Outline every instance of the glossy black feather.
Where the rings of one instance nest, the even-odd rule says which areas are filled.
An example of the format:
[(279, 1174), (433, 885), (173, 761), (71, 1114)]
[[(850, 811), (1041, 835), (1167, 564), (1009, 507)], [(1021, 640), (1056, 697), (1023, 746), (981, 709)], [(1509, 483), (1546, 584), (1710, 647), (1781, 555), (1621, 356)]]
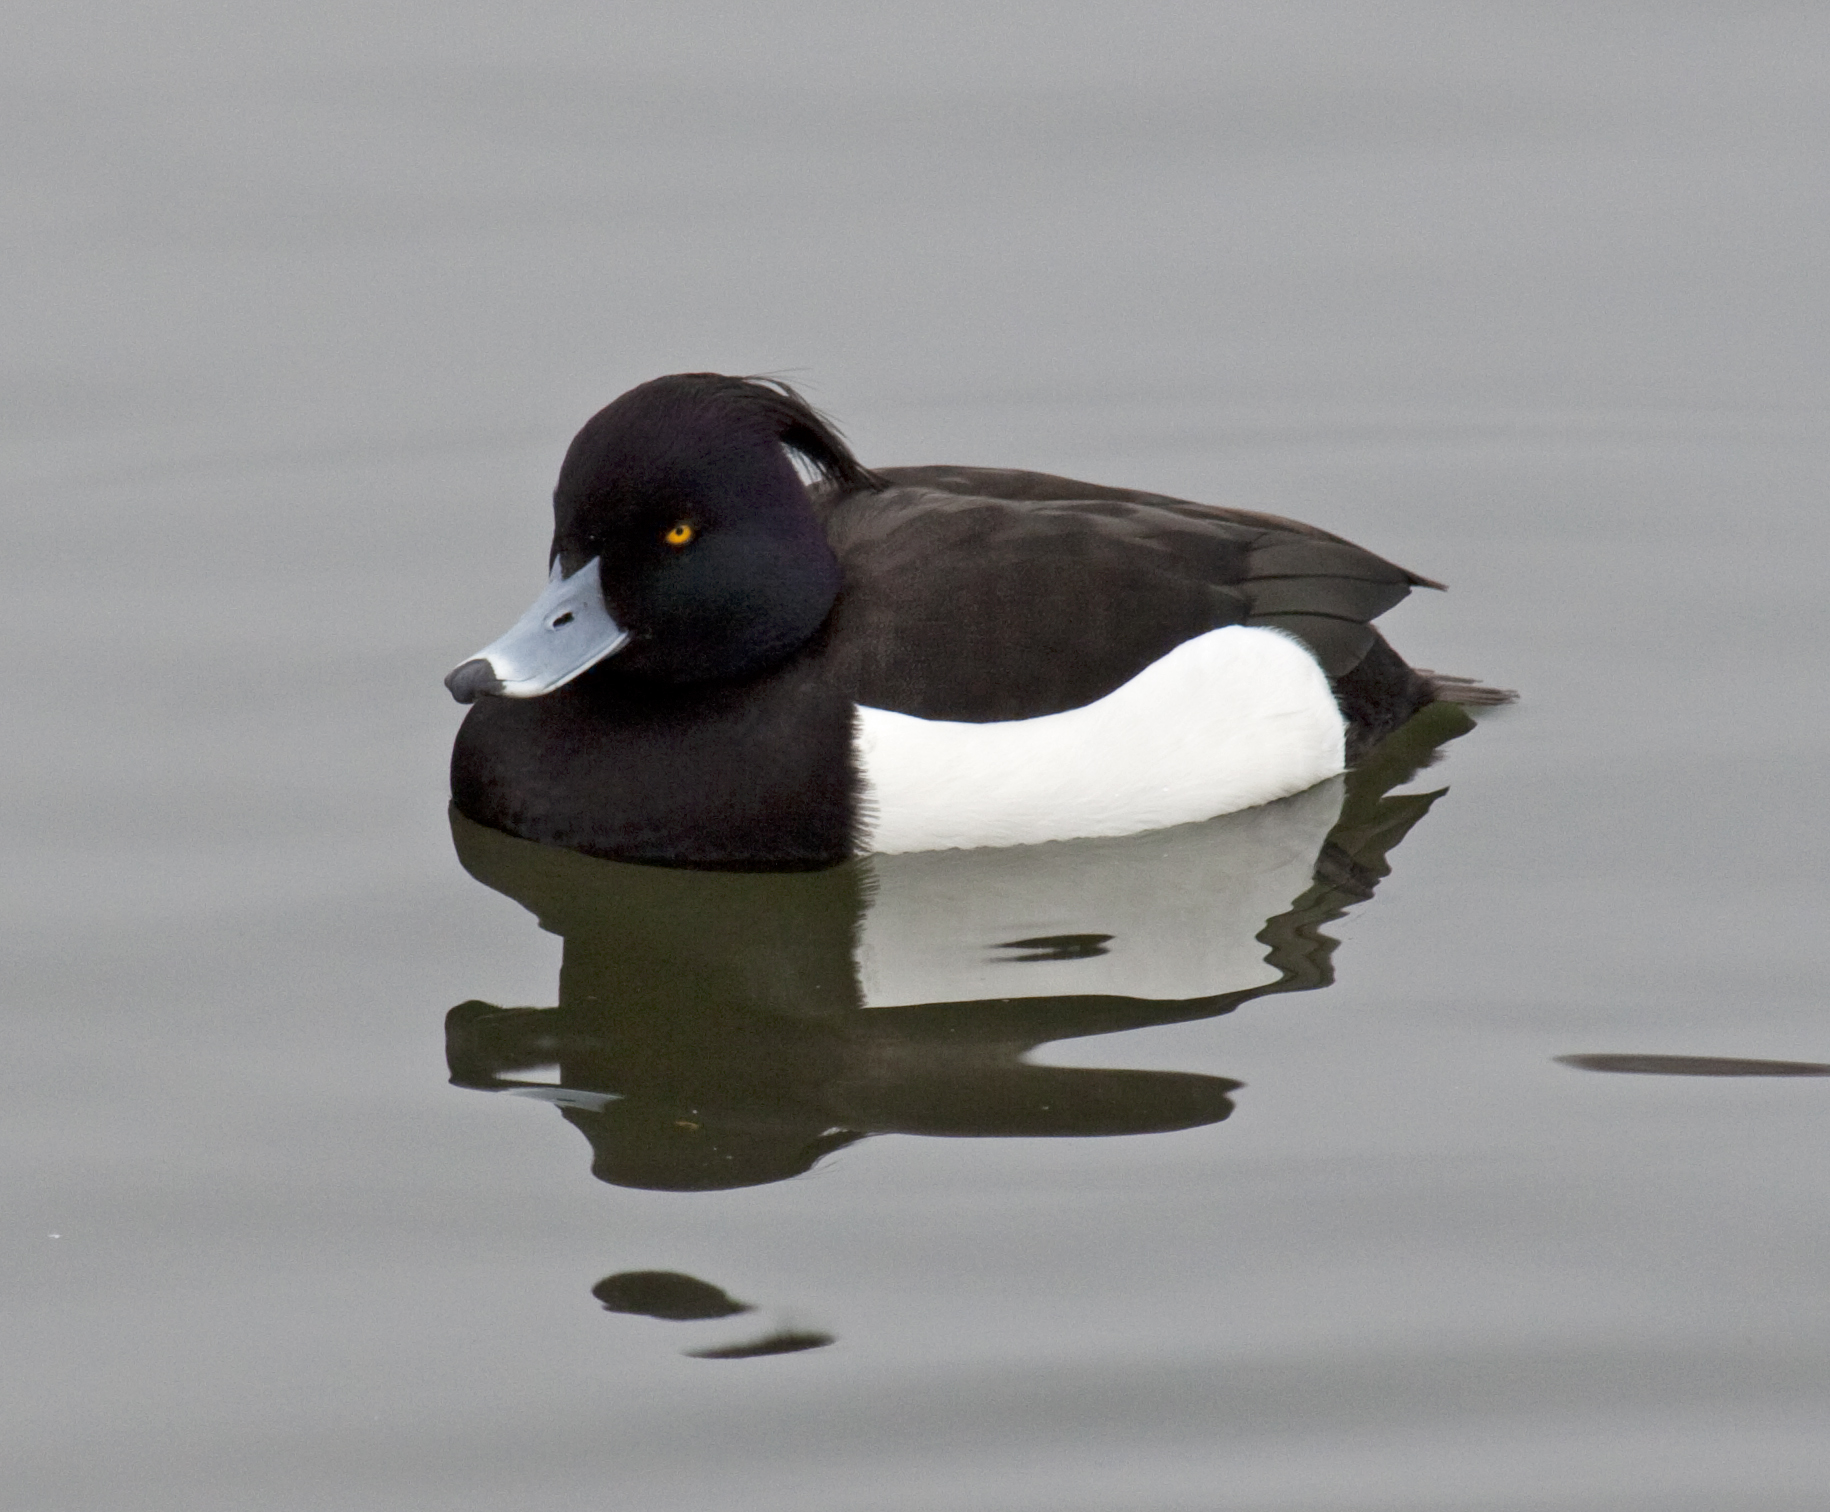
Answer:
[(824, 670), (825, 637), (820, 636), (786, 662), (758, 676), (682, 686), (630, 677), (604, 665), (545, 697), (523, 700), (484, 698), (472, 706), (454, 746), (451, 773), (454, 807), (479, 823), (519, 836), (603, 857), (691, 867), (793, 869), (828, 865), (854, 852), (858, 782), (851, 761), (853, 705)]
[(842, 564), (844, 584), (831, 621), (839, 674), (861, 703), (926, 718), (981, 722), (1033, 717), (1078, 707), (1109, 693), (1188, 638), (1228, 625), (1261, 625), (1286, 630), (1306, 643), (1332, 680), (1350, 675), (1375, 643), (1369, 622), (1425, 581), (1346, 541), (1292, 521), (1026, 472), (996, 469), (900, 468), (881, 470), (881, 491), (835, 493), (825, 500), (828, 536)]

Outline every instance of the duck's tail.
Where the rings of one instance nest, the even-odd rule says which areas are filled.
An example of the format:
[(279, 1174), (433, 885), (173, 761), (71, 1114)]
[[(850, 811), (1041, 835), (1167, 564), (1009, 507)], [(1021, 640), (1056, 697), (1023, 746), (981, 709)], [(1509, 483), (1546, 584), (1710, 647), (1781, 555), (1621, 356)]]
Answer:
[(1516, 702), (1519, 696), (1516, 690), (1491, 687), (1470, 678), (1438, 673), (1427, 669), (1414, 668), (1416, 675), (1424, 681), (1432, 701), (1469, 706), (1496, 706)]

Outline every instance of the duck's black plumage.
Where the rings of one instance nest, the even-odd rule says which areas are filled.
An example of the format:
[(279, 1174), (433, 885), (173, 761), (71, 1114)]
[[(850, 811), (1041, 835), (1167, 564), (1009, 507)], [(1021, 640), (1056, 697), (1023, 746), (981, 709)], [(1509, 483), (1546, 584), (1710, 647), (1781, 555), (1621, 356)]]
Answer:
[(859, 814), (858, 780), (850, 757), (854, 703), (828, 671), (825, 634), (780, 664), (746, 678), (676, 685), (597, 668), (552, 694), (528, 700), (479, 699), (459, 731), (452, 762), (452, 801), (461, 814), (511, 834), (614, 859), (710, 868), (805, 868), (829, 865), (855, 853)]
[[(1076, 709), (1104, 696), (1189, 639), (1228, 625), (1273, 627), (1301, 640), (1327, 675), (1348, 726), (1349, 759), (1435, 697), (1435, 685), (1389, 649), (1369, 622), (1419, 585), (1437, 586), (1325, 531), (1290, 520), (1017, 470), (941, 467), (865, 470), (831, 426), (785, 384), (692, 373), (643, 384), (594, 417), (571, 445), (556, 489), (553, 559), (567, 575), (600, 561), (604, 606), (629, 636), (626, 647), (544, 697), (479, 699), (459, 732), (452, 763), (453, 803), (471, 819), (511, 833), (608, 857), (696, 866), (818, 866), (838, 861), (859, 847), (861, 795), (851, 745), (855, 706), (966, 724), (1016, 720)], [(804, 484), (789, 453), (813, 475)]]
[(1223, 625), (1259, 625), (1285, 630), (1305, 642), (1338, 690), (1347, 682), (1347, 717), (1377, 738), (1429, 699), (1427, 685), (1385, 668), (1392, 708), (1374, 709), (1352, 679), (1380, 638), (1368, 622), (1420, 585), (1437, 586), (1324, 531), (1284, 519), (1024, 471), (982, 468), (916, 467), (882, 470), (877, 491), (837, 490), (826, 511), (828, 537), (845, 566), (847, 585), (832, 613), (841, 676), (862, 703), (932, 719), (975, 721), (1027, 718), (1082, 706), (1112, 691), (1182, 642)]

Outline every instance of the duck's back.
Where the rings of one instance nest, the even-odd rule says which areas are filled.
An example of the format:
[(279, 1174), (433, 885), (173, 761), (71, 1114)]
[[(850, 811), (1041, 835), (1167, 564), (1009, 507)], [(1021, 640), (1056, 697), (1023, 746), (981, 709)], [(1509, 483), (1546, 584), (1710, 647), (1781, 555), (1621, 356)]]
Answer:
[(1355, 682), (1377, 670), (1414, 709), (1419, 691), (1369, 623), (1418, 586), (1439, 586), (1329, 533), (1291, 520), (1018, 470), (941, 467), (883, 469), (883, 491), (846, 493), (829, 505), (828, 534), (844, 565), (846, 587), (833, 613), (834, 644), (859, 703), (929, 719), (983, 722), (1030, 718), (1082, 707), (1112, 692), (1177, 647), (1217, 628), (1245, 626), (1278, 630), (1301, 641), (1338, 691), (1348, 721), (1386, 723), (1390, 713), (1355, 699)]

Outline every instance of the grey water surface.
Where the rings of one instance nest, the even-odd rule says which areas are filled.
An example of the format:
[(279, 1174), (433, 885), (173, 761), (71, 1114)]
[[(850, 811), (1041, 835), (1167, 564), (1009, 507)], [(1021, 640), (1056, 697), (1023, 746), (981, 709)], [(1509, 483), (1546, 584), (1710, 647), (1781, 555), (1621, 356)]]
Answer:
[[(1825, 779), (1830, 15), (1817, 6), (331, 3), (308, 8), (22, 1), (0, 58), (7, 325), (0, 351), (4, 1093), (0, 1097), (0, 1505), (38, 1512), (622, 1507), (687, 1512), (1813, 1512), (1830, 1504), (1830, 1076)], [(1453, 587), (1415, 595), (1382, 623), (1413, 662), (1522, 689), (1523, 700), (1280, 807), (1145, 842), (1023, 857), (884, 858), (811, 879), (703, 879), (536, 854), (446, 815), (447, 668), (509, 624), (542, 585), (551, 478), (575, 426), (640, 379), (698, 368), (786, 374), (838, 418), (866, 462), (1016, 465), (1303, 517)]]

